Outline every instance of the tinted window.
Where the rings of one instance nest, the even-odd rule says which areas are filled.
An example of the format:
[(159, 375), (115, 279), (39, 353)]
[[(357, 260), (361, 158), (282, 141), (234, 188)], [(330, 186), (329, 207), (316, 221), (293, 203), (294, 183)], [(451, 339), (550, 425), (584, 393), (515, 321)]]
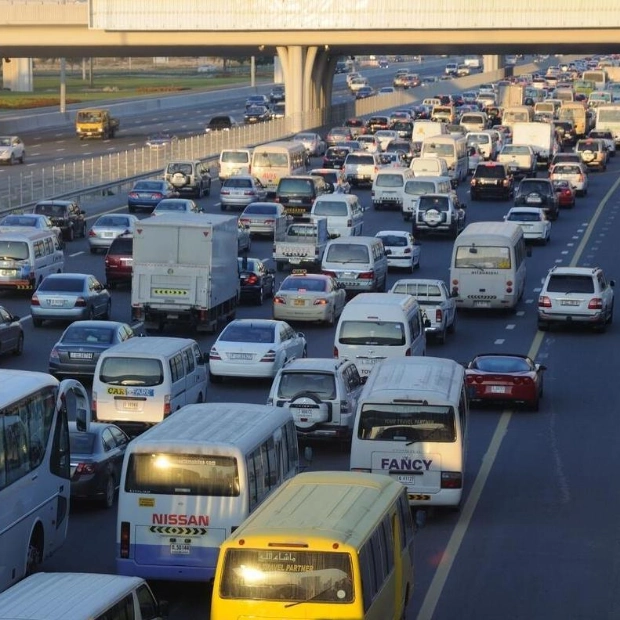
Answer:
[(441, 210), (447, 210), (449, 207), (449, 201), (448, 197), (442, 196), (437, 196), (421, 195), (419, 205), (420, 210), (434, 209)]
[(244, 213), (249, 214), (271, 215), (275, 215), (277, 212), (277, 206), (273, 205), (251, 205), (245, 208)]
[(133, 238), (127, 238), (117, 237), (112, 243), (110, 248), (108, 252), (111, 254), (119, 254), (132, 255), (133, 251)]
[(27, 243), (23, 242), (0, 240), (0, 259), (7, 260), (26, 260), (29, 256), (29, 251)]
[(394, 346), (401, 346), (406, 343), (405, 330), (404, 324), (399, 322), (391, 322), (367, 320), (368, 321), (343, 321), (340, 327), (339, 340), (340, 344), (363, 345)]
[(495, 356), (494, 356), (476, 358), (473, 365), (474, 368), (487, 372), (507, 373), (516, 372), (528, 372), (532, 369), (529, 363), (526, 359), (511, 357)]
[(325, 292), (326, 287), (326, 281), (318, 278), (300, 277), (294, 277), (288, 276), (280, 286), (280, 290), (297, 291)]
[(415, 195), (420, 195), (429, 193), (433, 193), (435, 190), (435, 183), (428, 181), (409, 181), (405, 184), (405, 188), (404, 190), (406, 194)]
[(477, 167), (475, 173), (475, 177), (496, 178), (504, 178), (506, 175), (505, 170), (503, 166), (491, 166), (483, 165)]
[(322, 200), (316, 202), (312, 214), (324, 216), (347, 216), (348, 212), (347, 203), (343, 201), (334, 201)]
[(314, 184), (311, 180), (305, 179), (282, 179), (279, 184), (278, 189), (278, 195), (312, 195), (314, 192)]
[(327, 252), (326, 261), (331, 262), (338, 262), (364, 264), (369, 263), (369, 254), (368, 247), (364, 245), (354, 244), (339, 243), (330, 246)]
[(111, 344), (115, 333), (114, 329), (103, 327), (86, 327), (79, 324), (82, 322), (76, 322), (67, 328), (61, 340), (62, 344), (72, 344), (76, 343), (89, 344)]
[(95, 433), (80, 432), (72, 433), (70, 435), (70, 454), (92, 454), (94, 451), (95, 441), (97, 437)]
[(224, 187), (233, 188), (252, 188), (252, 180), (245, 178), (230, 178), (224, 182)]
[(334, 374), (318, 372), (283, 372), (278, 387), (278, 396), (282, 398), (291, 398), (302, 392), (310, 392), (317, 395), (320, 399), (330, 400), (336, 398), (336, 387)]
[(38, 288), (38, 291), (50, 291), (67, 292), (78, 293), (83, 291), (84, 287), (84, 280), (76, 278), (65, 278), (61, 277), (51, 278), (49, 277), (44, 279)]
[(219, 341), (230, 342), (268, 343), (273, 343), (275, 338), (275, 330), (274, 325), (231, 324), (227, 326), (218, 339)]
[(111, 356), (104, 359), (101, 366), (99, 377), (102, 382), (111, 385), (123, 385), (135, 387), (152, 386), (163, 384), (163, 368), (161, 362), (155, 359)]
[(594, 284), (592, 276), (584, 276), (569, 274), (556, 274), (551, 276), (550, 276), (548, 284), (546, 288), (547, 292), (572, 293), (579, 293), (590, 294), (594, 293)]
[(384, 173), (382, 174), (378, 174), (375, 181), (375, 186), (386, 187), (402, 187), (404, 182), (403, 176), (399, 174), (388, 174)]
[(408, 240), (405, 236), (401, 235), (382, 235), (378, 237), (383, 241), (384, 246), (399, 247), (406, 247), (408, 244)]
[(357, 165), (367, 165), (374, 166), (375, 161), (373, 157), (371, 156), (353, 154), (349, 154), (346, 159), (346, 164)]

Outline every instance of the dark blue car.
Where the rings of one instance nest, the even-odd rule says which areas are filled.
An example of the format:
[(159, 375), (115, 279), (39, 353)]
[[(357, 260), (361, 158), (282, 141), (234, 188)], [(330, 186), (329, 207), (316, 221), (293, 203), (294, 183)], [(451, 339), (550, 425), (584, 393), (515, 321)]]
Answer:
[(163, 180), (140, 180), (135, 183), (128, 195), (128, 207), (129, 213), (135, 213), (137, 209), (146, 209), (152, 212), (162, 199), (177, 197), (178, 194), (174, 187), (168, 182)]

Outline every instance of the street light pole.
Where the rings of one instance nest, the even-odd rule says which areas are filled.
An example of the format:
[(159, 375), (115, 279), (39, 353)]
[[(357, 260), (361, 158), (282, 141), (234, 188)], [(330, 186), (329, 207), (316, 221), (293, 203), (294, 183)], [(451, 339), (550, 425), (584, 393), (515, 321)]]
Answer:
[(66, 113), (66, 59), (61, 57), (60, 62), (60, 113)]

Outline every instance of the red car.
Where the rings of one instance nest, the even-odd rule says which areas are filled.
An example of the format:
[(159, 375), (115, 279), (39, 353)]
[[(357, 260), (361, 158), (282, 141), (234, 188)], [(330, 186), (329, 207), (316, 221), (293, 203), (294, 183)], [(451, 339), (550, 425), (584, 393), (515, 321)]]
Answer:
[(546, 366), (533, 362), (527, 355), (513, 354), (482, 354), (475, 357), (466, 367), (466, 380), (471, 401), (488, 402), (512, 402), (525, 405), (534, 411), (538, 411), (540, 399), (543, 395), (543, 376)]
[(571, 208), (575, 206), (576, 200), (576, 190), (568, 180), (557, 179), (553, 181), (553, 185), (558, 198), (560, 208)]

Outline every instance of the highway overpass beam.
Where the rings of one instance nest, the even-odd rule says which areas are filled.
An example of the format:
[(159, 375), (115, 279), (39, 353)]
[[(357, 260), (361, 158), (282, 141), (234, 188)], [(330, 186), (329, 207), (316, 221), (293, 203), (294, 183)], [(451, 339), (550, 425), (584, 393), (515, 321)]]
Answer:
[(3, 82), (3, 88), (18, 92), (33, 92), (33, 62), (32, 58), (4, 58), (2, 62)]
[(486, 72), (495, 71), (504, 68), (504, 56), (498, 55), (483, 55), (483, 71)]

